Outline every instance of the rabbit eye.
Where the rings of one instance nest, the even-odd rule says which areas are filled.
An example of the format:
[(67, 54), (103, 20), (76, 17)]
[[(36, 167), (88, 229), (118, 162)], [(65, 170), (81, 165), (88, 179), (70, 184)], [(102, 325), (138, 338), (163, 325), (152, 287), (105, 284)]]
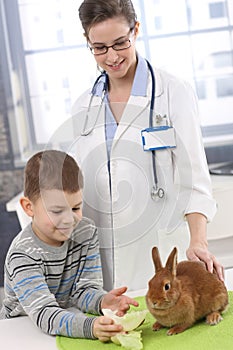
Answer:
[(164, 286), (164, 290), (167, 291), (170, 289), (170, 283), (166, 283)]

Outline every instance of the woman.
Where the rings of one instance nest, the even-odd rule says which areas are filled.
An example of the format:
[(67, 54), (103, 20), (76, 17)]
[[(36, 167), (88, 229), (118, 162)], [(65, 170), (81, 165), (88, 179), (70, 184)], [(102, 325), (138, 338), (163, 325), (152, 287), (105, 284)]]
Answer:
[[(84, 209), (85, 215), (92, 218), (98, 226), (105, 287), (109, 291), (113, 286), (126, 285), (132, 290), (147, 288), (147, 282), (153, 273), (151, 254), (152, 246), (157, 245), (164, 260), (173, 245), (179, 247), (179, 258), (185, 258), (185, 249), (188, 259), (204, 261), (211, 272), (216, 267), (220, 279), (224, 280), (222, 267), (213, 255), (208, 251), (206, 233), (207, 221), (212, 219), (217, 208), (211, 194), (211, 183), (202, 142), (198, 117), (197, 99), (192, 89), (187, 83), (176, 78), (163, 71), (151, 67), (149, 63), (138, 54), (135, 46), (139, 31), (139, 26), (132, 2), (128, 0), (96, 0), (84, 0), (79, 9), (79, 14), (88, 46), (98, 66), (103, 72), (91, 90), (85, 93), (77, 100), (73, 108), (73, 120), (75, 127), (76, 139), (75, 146), (81, 156), (78, 160), (85, 176)], [(143, 132), (148, 126), (157, 128), (155, 132), (150, 129)]]

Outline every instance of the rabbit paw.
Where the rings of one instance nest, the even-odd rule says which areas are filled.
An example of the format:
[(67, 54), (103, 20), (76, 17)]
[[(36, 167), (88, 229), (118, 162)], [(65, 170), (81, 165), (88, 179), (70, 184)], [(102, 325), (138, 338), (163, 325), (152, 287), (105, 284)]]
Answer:
[(158, 331), (164, 327), (158, 322), (155, 322), (152, 327), (153, 332), (154, 331)]
[(211, 314), (207, 315), (206, 319), (206, 323), (210, 325), (215, 325), (217, 324), (223, 319), (219, 312), (212, 312)]
[(167, 335), (173, 335), (181, 333), (185, 330), (191, 326), (187, 324), (183, 324), (181, 325), (177, 325), (171, 328), (167, 331)]

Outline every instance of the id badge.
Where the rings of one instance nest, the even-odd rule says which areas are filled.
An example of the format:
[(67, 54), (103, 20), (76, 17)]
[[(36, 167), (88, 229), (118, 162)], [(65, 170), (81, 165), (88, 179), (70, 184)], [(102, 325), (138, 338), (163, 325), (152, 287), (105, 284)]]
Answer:
[(170, 148), (174, 148), (176, 147), (175, 134), (174, 128), (170, 126), (161, 126), (159, 127), (155, 127), (147, 128), (141, 131), (142, 141), (144, 151), (158, 150)]

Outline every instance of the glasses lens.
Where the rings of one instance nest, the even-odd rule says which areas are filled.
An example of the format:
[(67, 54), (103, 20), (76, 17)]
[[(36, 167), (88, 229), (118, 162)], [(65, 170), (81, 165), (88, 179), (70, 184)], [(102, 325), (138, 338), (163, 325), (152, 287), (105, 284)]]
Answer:
[(126, 39), (128, 40), (125, 40), (121, 42), (117, 43), (113, 45), (113, 49), (117, 51), (123, 50), (128, 48), (131, 46), (131, 42), (130, 39)]
[(107, 47), (105, 46), (101, 46), (103, 47), (90, 47), (90, 49), (93, 55), (98, 55), (105, 54), (107, 51)]
[[(102, 55), (106, 53), (107, 53), (108, 49), (111, 48), (117, 51), (123, 50), (127, 49), (131, 47), (131, 40), (129, 39), (125, 39), (123, 40), (118, 42), (113, 45), (109, 46), (104, 46), (106, 45), (100, 46), (89, 47), (93, 55)], [(129, 33), (133, 30), (131, 28)]]

